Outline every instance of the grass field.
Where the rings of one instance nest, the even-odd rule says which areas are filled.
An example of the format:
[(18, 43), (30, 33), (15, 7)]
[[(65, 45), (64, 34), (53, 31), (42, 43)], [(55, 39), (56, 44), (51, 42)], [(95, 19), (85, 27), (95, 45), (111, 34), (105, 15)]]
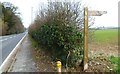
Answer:
[[(89, 50), (93, 52), (92, 55), (94, 55), (95, 58), (97, 55), (102, 56), (100, 54), (104, 55), (105, 58), (105, 56), (109, 58), (109, 62), (111, 62), (111, 64), (109, 64), (115, 73), (116, 72), (120, 72), (120, 67), (118, 67), (118, 63), (120, 63), (120, 59), (117, 58), (119, 58), (118, 55), (118, 50), (117, 52), (118, 48), (118, 29), (106, 29), (102, 30), (97, 30), (94, 32), (94, 36), (92, 37), (94, 37), (93, 41), (89, 44)], [(105, 62), (103, 60), (102, 64), (105, 64)], [(102, 66), (102, 68), (100, 68), (100, 70), (105, 67)], [(106, 65), (108, 65), (108, 62), (107, 64), (106, 62)], [(99, 69), (99, 65), (98, 68), (96, 69)], [(102, 61), (97, 61), (100, 62)]]
[(105, 54), (103, 55), (108, 54), (106, 56), (111, 58), (109, 59), (111, 63), (111, 65), (116, 65), (113, 69), (113, 71), (118, 72), (120, 72), (120, 68), (118, 66), (118, 62), (120, 65), (120, 57), (116, 57), (115, 55), (117, 54), (118, 56), (117, 51), (118, 53), (117, 49), (118, 51), (118, 29), (106, 29), (102, 30), (96, 30), (94, 33), (94, 41), (90, 44), (92, 45), (88, 48), (93, 49), (91, 50), (95, 52), (93, 53), (100, 53), (98, 52)]
[(98, 43), (112, 43), (112, 44), (116, 43), (114, 44), (118, 43), (118, 29), (107, 29), (103, 30), (96, 30), (94, 36), (95, 34), (94, 39), (95, 37), (94, 41)]

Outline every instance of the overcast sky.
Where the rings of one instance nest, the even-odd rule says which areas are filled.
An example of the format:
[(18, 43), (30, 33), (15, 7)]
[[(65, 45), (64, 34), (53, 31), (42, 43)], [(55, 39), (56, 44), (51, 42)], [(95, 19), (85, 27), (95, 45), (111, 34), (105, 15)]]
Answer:
[[(95, 25), (94, 23), (93, 27), (101, 27), (99, 26), (103, 27), (101, 26), (108, 27), (117, 27), (118, 25), (118, 3), (120, 0), (82, 0), (82, 4), (85, 6), (88, 6), (89, 10), (94, 10), (107, 11), (107, 14), (105, 14), (101, 16), (95, 16)], [(39, 6), (41, 5), (43, 6), (42, 4), (47, 2), (47, 0), (0, 0), (2, 2), (10, 2), (19, 8), (19, 10), (18, 10), (21, 14), (22, 21), (25, 27), (28, 27), (33, 19), (31, 19), (31, 14), (32, 15), (33, 15), (32, 17), (35, 17), (36, 12)], [(80, 1), (78, 0), (71, 0), (74, 1)], [(33, 11), (31, 10), (33, 7)], [(68, 1), (70, 0), (65, 0)], [(32, 14), (31, 13), (32, 11)]]

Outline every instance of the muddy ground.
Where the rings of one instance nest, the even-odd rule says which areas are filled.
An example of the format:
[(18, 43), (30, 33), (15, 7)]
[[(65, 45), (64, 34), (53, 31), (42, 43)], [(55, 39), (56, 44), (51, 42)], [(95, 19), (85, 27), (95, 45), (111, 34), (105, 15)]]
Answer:
[[(116, 45), (117, 46), (113, 45), (106, 44), (108, 45), (96, 44), (89, 44), (89, 59), (88, 64), (89, 66), (87, 70), (84, 71), (87, 72), (111, 72), (113, 70), (114, 66), (113, 63), (112, 65), (109, 59), (109, 57), (113, 55), (114, 56), (118, 56), (118, 50), (117, 52), (118, 46)], [(40, 49), (36, 48), (34, 48), (32, 54), (34, 55), (34, 59), (36, 62), (36, 64), (38, 71), (43, 72), (56, 72), (56, 61), (53, 61), (52, 58), (52, 54), (49, 54), (49, 52), (46, 52)], [(71, 68), (65, 69), (62, 65), (62, 71), (65, 72), (69, 72), (67, 71), (72, 72), (82, 72), (82, 68), (81, 66), (76, 68)]]

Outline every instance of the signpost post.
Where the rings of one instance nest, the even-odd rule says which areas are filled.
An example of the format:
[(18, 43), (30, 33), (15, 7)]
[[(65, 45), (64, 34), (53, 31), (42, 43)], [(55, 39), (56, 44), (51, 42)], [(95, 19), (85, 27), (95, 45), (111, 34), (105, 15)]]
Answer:
[(84, 58), (83, 62), (84, 66), (84, 70), (88, 69), (88, 16), (100, 16), (107, 13), (107, 11), (88, 11), (88, 8), (86, 6), (84, 9)]
[(88, 67), (88, 8), (86, 8), (88, 7), (84, 8), (84, 63), (83, 61), (84, 65), (84, 69), (85, 71)]

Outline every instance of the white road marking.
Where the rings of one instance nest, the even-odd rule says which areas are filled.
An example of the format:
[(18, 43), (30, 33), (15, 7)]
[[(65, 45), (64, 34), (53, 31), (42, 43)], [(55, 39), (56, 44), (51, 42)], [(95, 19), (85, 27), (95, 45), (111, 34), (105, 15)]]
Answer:
[(1, 40), (0, 41), (0, 42), (8, 40), (8, 38), (5, 39)]
[(8, 38), (7, 38), (2, 41), (8, 40)]
[[(4, 36), (0, 37), (0, 42), (5, 41), (11, 38), (16, 37), (16, 35), (13, 35), (9, 36)], [(3, 38), (4, 38), (4, 39), (3, 40)]]
[(12, 38), (14, 37), (9, 37)]
[(8, 40), (8, 38), (5, 39), (1, 40), (0, 41), (0, 42)]

